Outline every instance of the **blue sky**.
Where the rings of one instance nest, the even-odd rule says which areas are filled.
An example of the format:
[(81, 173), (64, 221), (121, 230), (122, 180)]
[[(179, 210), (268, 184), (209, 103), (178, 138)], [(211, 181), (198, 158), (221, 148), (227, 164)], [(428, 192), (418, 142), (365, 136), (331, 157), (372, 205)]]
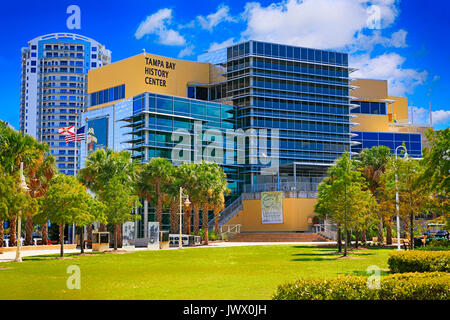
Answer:
[[(113, 62), (140, 53), (145, 48), (147, 52), (173, 57), (196, 60), (197, 55), (209, 49), (219, 48), (246, 39), (253, 39), (341, 51), (350, 52), (350, 65), (360, 69), (352, 76), (375, 79), (388, 79), (390, 94), (407, 96), (414, 106), (414, 122), (428, 122), (428, 104), (432, 105), (434, 128), (439, 129), (449, 127), (450, 121), (450, 45), (448, 38), (450, 27), (450, 2), (444, 0), (436, 1), (404, 0), (316, 0), (256, 1), (160, 1), (156, 0), (98, 1), (25, 1), (3, 4), (0, 13), (0, 34), (2, 41), (0, 53), (0, 65), (1, 69), (0, 86), (1, 97), (0, 118), (18, 128), (20, 79), (20, 49), (36, 36), (57, 32), (75, 32), (95, 39), (112, 51)], [(68, 5), (77, 4), (81, 10), (81, 30), (69, 30), (66, 25)]]

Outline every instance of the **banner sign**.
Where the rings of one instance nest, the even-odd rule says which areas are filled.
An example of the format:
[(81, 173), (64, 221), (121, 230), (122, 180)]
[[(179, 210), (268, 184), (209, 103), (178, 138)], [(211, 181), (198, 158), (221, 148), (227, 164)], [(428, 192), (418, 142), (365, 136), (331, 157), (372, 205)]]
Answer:
[(123, 246), (134, 246), (135, 244), (135, 222), (132, 222), (128, 221), (123, 224)]
[(262, 222), (262, 224), (278, 224), (283, 223), (283, 210), (282, 206), (283, 196), (283, 192), (262, 192), (261, 195)]
[(150, 249), (159, 249), (159, 222), (148, 222), (148, 244)]

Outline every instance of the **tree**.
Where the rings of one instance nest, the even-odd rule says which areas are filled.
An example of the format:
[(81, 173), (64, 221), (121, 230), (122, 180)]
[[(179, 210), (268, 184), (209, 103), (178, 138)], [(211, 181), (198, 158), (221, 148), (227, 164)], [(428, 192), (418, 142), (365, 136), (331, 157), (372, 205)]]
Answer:
[(224, 206), (224, 194), (229, 192), (227, 185), (226, 175), (223, 170), (218, 164), (203, 161), (199, 163), (196, 169), (198, 172), (198, 179), (200, 190), (199, 194), (200, 196), (199, 201), (202, 208), (202, 222), (204, 233), (204, 241), (207, 246), (209, 242), (208, 231), (208, 216), (209, 210), (215, 210), (217, 215), (222, 209)]
[[(0, 127), (0, 164), (6, 174), (12, 174), (19, 171), (20, 162), (21, 164), (22, 162), (25, 170), (37, 159), (45, 152), (49, 149), (46, 144), (37, 142), (33, 137), (19, 132), (7, 127), (2, 123)], [(13, 214), (9, 216), (10, 224), (10, 243), (12, 246), (16, 246), (16, 226), (17, 228), (16, 220), (22, 217)]]
[(155, 220), (162, 225), (162, 218), (163, 204), (167, 195), (165, 186), (174, 182), (174, 167), (170, 160), (163, 158), (153, 158), (147, 163), (146, 163), (142, 169), (141, 175), (138, 183), (139, 193), (149, 201), (153, 200), (153, 204), (155, 205)]
[[(448, 209), (450, 194), (450, 127), (443, 130), (434, 131), (430, 128), (425, 133), (431, 148), (424, 148), (423, 153), (423, 161), (424, 169), (423, 174), (420, 179), (425, 184), (429, 186), (434, 195), (431, 205), (431, 209), (434, 219), (438, 218), (441, 222), (447, 223), (447, 229), (450, 229), (450, 214)], [(437, 216), (439, 213), (439, 218)]]
[[(52, 154), (42, 154), (34, 163), (29, 166), (27, 174), (29, 178), (29, 192), (32, 198), (38, 199), (46, 196), (50, 181), (57, 172), (55, 165), (55, 159)], [(45, 212), (40, 211), (36, 217), (30, 214), (27, 215), (26, 235), (25, 244), (32, 245), (33, 219), (41, 225), (42, 240), (42, 244), (45, 245), (48, 243), (48, 219)]]
[[(414, 247), (414, 219), (417, 214), (421, 213), (431, 200), (431, 196), (429, 186), (421, 181), (425, 168), (420, 161), (412, 158), (403, 159), (399, 158), (397, 159), (392, 159), (389, 163), (386, 171), (382, 178), (388, 192), (394, 194), (398, 189), (399, 197), (399, 202), (400, 208), (406, 212), (409, 218), (410, 240), (410, 246), (412, 250)], [(397, 174), (397, 183), (395, 177)]]
[[(128, 151), (123, 151), (117, 152), (108, 148), (106, 149), (100, 149), (93, 152), (87, 158), (85, 167), (81, 169), (78, 175), (78, 178), (82, 183), (99, 196), (99, 200), (107, 206), (110, 205), (102, 199), (102, 194), (109, 182), (117, 177), (119, 177), (121, 184), (127, 187), (133, 186), (134, 191), (139, 171), (139, 164), (132, 160), (131, 153)], [(100, 230), (106, 231), (106, 226), (102, 224)]]
[(44, 211), (46, 211), (51, 221), (59, 225), (60, 235), (60, 256), (64, 258), (64, 230), (65, 224), (74, 224), (80, 226), (84, 226), (95, 221), (99, 221), (105, 223), (106, 219), (104, 212), (106, 206), (92, 197), (86, 190), (86, 189), (75, 177), (59, 174), (52, 179), (46, 197), (42, 199), (42, 206)]
[(139, 199), (131, 183), (124, 183), (123, 177), (117, 175), (108, 181), (104, 187), (100, 192), (100, 196), (104, 204), (107, 204), (105, 211), (108, 223), (113, 226), (114, 250), (117, 250), (117, 245), (118, 241), (117, 236), (117, 227), (127, 221), (134, 220), (136, 216), (132, 214), (132, 208), (136, 207), (140, 205)]
[[(368, 185), (369, 190), (370, 190), (375, 198), (379, 201), (377, 188), (378, 189), (380, 185), (380, 179), (381, 175), (385, 172), (387, 165), (390, 159), (390, 149), (385, 146), (375, 146), (370, 149), (363, 149), (359, 156), (359, 168), (363, 173)], [(378, 242), (384, 242), (383, 229), (383, 225), (384, 217), (381, 211), (377, 212), (379, 218), (378, 229)], [(392, 244), (392, 237), (386, 240), (388, 244)], [(365, 239), (365, 231), (363, 231), (363, 236)], [(388, 228), (390, 228), (390, 224), (388, 222)]]
[(345, 238), (344, 255), (346, 257), (349, 240), (349, 230), (354, 227), (358, 227), (358, 223), (361, 219), (361, 214), (369, 212), (375, 204), (371, 192), (367, 190), (367, 187), (360, 171), (356, 170), (357, 166), (355, 160), (350, 159), (349, 153), (344, 153), (335, 163), (335, 165), (329, 168), (327, 177), (319, 184), (318, 191), (318, 202), (315, 207), (315, 211), (323, 215), (327, 214), (334, 221), (343, 227)]

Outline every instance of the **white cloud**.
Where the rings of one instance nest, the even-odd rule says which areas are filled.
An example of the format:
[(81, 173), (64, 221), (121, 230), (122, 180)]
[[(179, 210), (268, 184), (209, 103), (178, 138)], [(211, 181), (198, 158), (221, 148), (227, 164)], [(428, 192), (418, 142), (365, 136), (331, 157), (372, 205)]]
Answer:
[(423, 84), (427, 77), (427, 72), (425, 71), (420, 72), (413, 69), (408, 69), (402, 68), (405, 58), (396, 53), (388, 53), (371, 58), (369, 54), (365, 54), (350, 56), (349, 65), (358, 69), (358, 70), (350, 75), (354, 78), (383, 79), (388, 80), (389, 90), (389, 94), (395, 96), (401, 96), (407, 93), (412, 93), (414, 89), (417, 85)]
[(235, 44), (234, 38), (230, 38), (220, 43), (214, 42), (212, 43), (207, 51), (209, 52), (217, 50), (228, 47), (234, 44)]
[(450, 110), (438, 110), (436, 111), (432, 111), (432, 118), (433, 124), (443, 124), (447, 123), (447, 125), (450, 121)]
[(407, 32), (402, 29), (391, 34), (391, 37), (387, 37), (383, 36), (380, 30), (376, 30), (370, 35), (366, 35), (360, 32), (356, 37), (354, 41), (351, 45), (347, 46), (350, 53), (354, 53), (360, 51), (364, 51), (371, 52), (376, 45), (381, 45), (385, 47), (402, 48), (407, 47), (406, 40)]
[(193, 45), (189, 45), (180, 51), (178, 55), (178, 58), (182, 58), (184, 57), (193, 55), (194, 51), (193, 51), (195, 47)]
[(201, 27), (206, 30), (211, 31), (213, 30), (213, 28), (222, 22), (233, 22), (237, 21), (229, 14), (229, 7), (225, 5), (220, 5), (217, 10), (217, 12), (213, 13), (210, 14), (205, 17), (203, 16), (197, 16), (197, 19)]
[(364, 31), (369, 31), (370, 12), (366, 11), (370, 3), (378, 6), (380, 14), (381, 27), (386, 27), (393, 23), (398, 13), (394, 0), (378, 0), (369, 2), (365, 0), (286, 0), (263, 7), (257, 2), (247, 3), (243, 15), (248, 24), (247, 28), (241, 35), (245, 38), (276, 42), (294, 45), (326, 49), (332, 49), (343, 48), (356, 42), (360, 33)]
[[(429, 116), (429, 109), (421, 107), (413, 107), (414, 113), (413, 118), (413, 122), (416, 124), (428, 124), (430, 123)], [(439, 125), (446, 124), (450, 123), (450, 110), (445, 110), (441, 109), (441, 110), (432, 111), (432, 121), (433, 125)]]
[(155, 13), (149, 16), (143, 21), (141, 23), (135, 33), (136, 39), (140, 39), (144, 36), (154, 34), (158, 36), (158, 42), (162, 44), (169, 45), (180, 46), (185, 44), (186, 42), (183, 36), (177, 31), (167, 28), (171, 24), (172, 16), (172, 9), (165, 8), (159, 10)]

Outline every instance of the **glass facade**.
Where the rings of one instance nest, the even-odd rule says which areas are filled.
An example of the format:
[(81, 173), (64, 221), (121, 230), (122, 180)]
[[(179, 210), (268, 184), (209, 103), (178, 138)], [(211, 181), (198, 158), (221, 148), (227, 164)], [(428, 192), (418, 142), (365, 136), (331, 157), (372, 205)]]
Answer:
[[(236, 163), (227, 163), (226, 159), (231, 157), (234, 159), (237, 146), (235, 141), (230, 148), (225, 138), (226, 130), (235, 130), (237, 123), (233, 106), (211, 102), (150, 93), (146, 93), (133, 98), (133, 116), (122, 119), (128, 124), (124, 126), (129, 128), (128, 136), (133, 158), (138, 159), (145, 162), (154, 157), (161, 157), (173, 160), (172, 153), (175, 147), (181, 148), (179, 155), (188, 161), (196, 159), (196, 149), (205, 158), (205, 152), (210, 143), (221, 137), (221, 141), (217, 140), (224, 153), (219, 157), (214, 157), (214, 161), (222, 165), (228, 178), (229, 186), (234, 196), (240, 194), (241, 189), (240, 168)], [(188, 138), (182, 141), (181, 137), (174, 136), (174, 132), (185, 132)], [(195, 135), (197, 129), (200, 133), (200, 146), (195, 145)], [(207, 133), (217, 131), (217, 134)]]
[(352, 101), (352, 104), (359, 105), (357, 106), (351, 110), (351, 113), (358, 114), (368, 114), (383, 115), (387, 115), (387, 104), (383, 102), (378, 102), (358, 101)]
[(364, 132), (355, 131), (351, 132), (358, 136), (352, 138), (352, 141), (358, 142), (358, 144), (352, 146), (352, 152), (360, 153), (363, 148), (370, 148), (374, 146), (378, 146), (383, 145), (388, 147), (391, 149), (391, 153), (394, 154), (396, 148), (404, 144), (410, 157), (418, 158), (422, 158), (422, 141), (420, 133), (397, 133), (375, 132)]
[(99, 91), (100, 92), (95, 92), (91, 94), (90, 105), (91, 106), (93, 106), (119, 100), (124, 98), (125, 96), (125, 85), (120, 85), (115, 87)]
[[(343, 53), (282, 45), (255, 41), (250, 41), (227, 48), (226, 72), (227, 84), (227, 98), (232, 100), (237, 112), (237, 127), (244, 129), (279, 129), (279, 166), (291, 165), (295, 162), (305, 166), (305, 172), (310, 166), (321, 165), (329, 165), (344, 152), (350, 150), (350, 108), (348, 55)], [(246, 184), (255, 181), (251, 176), (260, 174), (260, 166), (246, 166), (245, 171)]]

